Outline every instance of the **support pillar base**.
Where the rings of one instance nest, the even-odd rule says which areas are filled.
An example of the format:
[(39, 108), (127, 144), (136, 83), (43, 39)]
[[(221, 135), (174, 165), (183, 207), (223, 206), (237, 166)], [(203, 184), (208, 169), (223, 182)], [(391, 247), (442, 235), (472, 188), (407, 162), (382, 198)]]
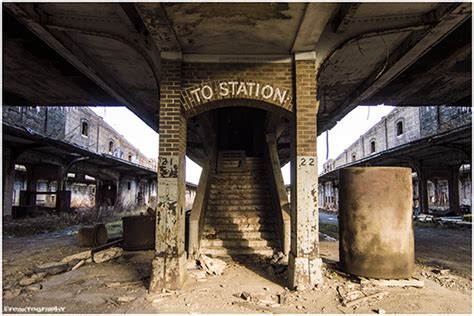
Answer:
[(292, 290), (300, 290), (311, 289), (318, 285), (322, 285), (324, 281), (322, 271), (322, 259), (318, 257), (295, 257), (293, 253), (289, 252), (289, 258), (288, 275), (289, 285)]
[(149, 290), (150, 293), (155, 293), (159, 292), (163, 289), (172, 290), (179, 290), (183, 284), (185, 280), (185, 275), (186, 271), (185, 267), (186, 261), (186, 252), (184, 252), (178, 257), (156, 255), (152, 262), (151, 274)]

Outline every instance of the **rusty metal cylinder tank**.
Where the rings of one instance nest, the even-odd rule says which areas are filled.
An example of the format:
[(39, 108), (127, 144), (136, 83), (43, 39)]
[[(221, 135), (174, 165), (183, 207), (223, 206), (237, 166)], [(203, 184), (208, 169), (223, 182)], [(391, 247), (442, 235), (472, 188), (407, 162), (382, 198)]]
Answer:
[(108, 240), (108, 233), (106, 227), (103, 223), (99, 223), (92, 226), (88, 226), (80, 228), (77, 235), (78, 241), (80, 246), (85, 247), (97, 247), (105, 244)]
[(412, 181), (410, 168), (392, 167), (355, 167), (342, 169), (339, 174), (339, 229), (340, 243), (339, 248), (341, 269), (348, 273), (359, 276), (386, 279), (411, 277), (414, 271), (415, 260), (414, 255), (414, 238), (412, 222)]
[(136, 216), (127, 216), (122, 218), (123, 224), (123, 249), (128, 250), (150, 250), (155, 248), (155, 223), (156, 219), (155, 216), (145, 215), (140, 215)]

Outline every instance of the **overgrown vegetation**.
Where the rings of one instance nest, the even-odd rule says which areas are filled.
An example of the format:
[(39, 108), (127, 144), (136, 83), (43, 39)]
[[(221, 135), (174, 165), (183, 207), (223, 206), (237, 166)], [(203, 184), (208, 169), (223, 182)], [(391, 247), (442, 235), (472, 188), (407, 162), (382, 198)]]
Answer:
[(319, 226), (319, 231), (322, 233), (326, 234), (331, 237), (334, 238), (338, 239), (339, 237), (339, 229), (337, 224), (321, 223), (320, 221)]

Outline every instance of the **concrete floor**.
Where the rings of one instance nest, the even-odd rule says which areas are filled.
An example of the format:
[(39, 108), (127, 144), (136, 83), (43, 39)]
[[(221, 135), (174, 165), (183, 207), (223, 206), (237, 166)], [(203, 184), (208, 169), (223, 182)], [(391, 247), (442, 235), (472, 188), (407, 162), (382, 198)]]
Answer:
[[(338, 274), (330, 263), (338, 260), (338, 241), (321, 241), (321, 255), (326, 264), (325, 285), (315, 290), (292, 292), (285, 290), (286, 281), (284, 273), (273, 279), (266, 272), (269, 262), (260, 258), (251, 258), (242, 264), (228, 259), (228, 265), (222, 276), (209, 276), (199, 281), (190, 276), (181, 291), (159, 295), (148, 294), (147, 287), (153, 251), (127, 252), (120, 258), (101, 264), (88, 264), (74, 271), (47, 277), (41, 282), (42, 289), (28, 289), (17, 284), (36, 264), (59, 260), (66, 256), (81, 251), (71, 229), (58, 232), (13, 238), (3, 237), (3, 307), (61, 306), (66, 308), (65, 313), (270, 313), (372, 313), (381, 309), (389, 313), (471, 313), (471, 231), (464, 229), (455, 229), (436, 228), (416, 228), (417, 258), (416, 277), (425, 282), (424, 288), (383, 288), (389, 295), (358, 305), (354, 308), (341, 305), (340, 288), (361, 288), (355, 279)], [(286, 303), (271, 307), (245, 301), (238, 297), (244, 290), (254, 296), (283, 295)], [(451, 269), (447, 276), (451, 283), (442, 283), (432, 270), (437, 267)], [(19, 295), (10, 295), (16, 289), (22, 289)], [(365, 294), (382, 289), (365, 289)]]

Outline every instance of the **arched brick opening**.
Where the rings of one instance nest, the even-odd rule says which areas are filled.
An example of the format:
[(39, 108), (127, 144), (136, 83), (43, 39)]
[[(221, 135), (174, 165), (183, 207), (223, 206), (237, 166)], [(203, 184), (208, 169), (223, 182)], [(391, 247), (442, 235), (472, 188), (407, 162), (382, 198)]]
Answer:
[(231, 99), (217, 100), (204, 103), (194, 107), (189, 108), (186, 110), (183, 105), (183, 113), (185, 118), (188, 119), (192, 117), (211, 110), (228, 107), (248, 107), (261, 109), (271, 113), (286, 117), (291, 117), (291, 110), (275, 104), (259, 100), (242, 98)]
[(270, 112), (274, 112), (278, 110), (285, 112), (291, 112), (293, 107), (291, 90), (264, 82), (252, 81), (252, 82), (236, 80), (234, 81), (213, 81), (184, 89), (181, 93), (181, 102), (184, 115), (187, 119), (193, 116), (215, 108), (231, 106), (249, 106), (264, 109)]
[[(285, 142), (288, 142), (288, 136), (290, 132), (291, 111), (282, 107), (265, 101), (242, 98), (218, 100), (203, 103), (186, 111), (183, 107), (182, 114), (187, 121), (187, 137), (186, 135), (187, 150), (186, 155), (201, 167), (204, 163), (205, 159), (204, 149), (206, 146), (203, 142), (209, 143), (211, 139), (211, 135), (215, 135), (216, 131), (211, 126), (208, 118), (204, 118), (209, 115), (215, 111), (226, 108), (230, 109), (235, 109), (239, 108), (243, 110), (248, 109), (254, 109), (263, 110), (266, 114), (267, 126), (266, 124), (264, 134), (270, 133), (278, 136), (284, 135)], [(196, 128), (197, 125), (206, 126), (204, 129)], [(285, 143), (282, 147), (289, 148), (289, 144)], [(283, 162), (290, 158), (287, 153)], [(201, 149), (196, 150), (199, 146)], [(280, 150), (285, 152), (285, 149)], [(208, 134), (206, 137), (204, 133)]]

